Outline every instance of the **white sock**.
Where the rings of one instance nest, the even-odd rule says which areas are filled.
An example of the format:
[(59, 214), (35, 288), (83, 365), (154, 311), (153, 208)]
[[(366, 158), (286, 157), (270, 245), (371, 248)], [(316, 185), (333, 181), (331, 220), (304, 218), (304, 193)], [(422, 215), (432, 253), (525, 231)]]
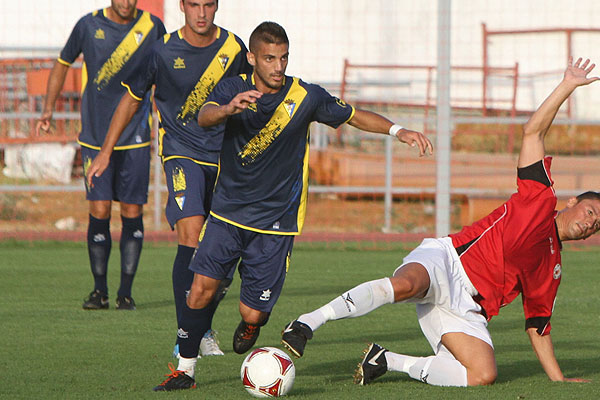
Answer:
[[(460, 362), (452, 358), (437, 355), (428, 357), (417, 357), (413, 365), (408, 368), (408, 373), (410, 377), (428, 384), (438, 386), (458, 386), (463, 387), (467, 386), (467, 370)], [(386, 352), (386, 360), (388, 354)], [(416, 357), (409, 357), (414, 359)]]
[(177, 369), (179, 371), (184, 371), (186, 375), (191, 376), (189, 377), (194, 378), (197, 359), (196, 357), (192, 358), (188, 358), (180, 357)]
[(393, 287), (389, 278), (382, 278), (382, 279), (366, 282), (361, 284), (346, 292), (320, 308), (310, 313), (304, 314), (299, 317), (298, 321), (306, 324), (314, 331), (330, 320), (335, 320), (345, 318), (352, 318), (364, 315), (383, 305), (394, 302), (394, 292)]
[(388, 351), (385, 354), (386, 362), (387, 360), (388, 371), (393, 371), (400, 372), (409, 373), (409, 368), (413, 366), (421, 357), (417, 357), (399, 354)]

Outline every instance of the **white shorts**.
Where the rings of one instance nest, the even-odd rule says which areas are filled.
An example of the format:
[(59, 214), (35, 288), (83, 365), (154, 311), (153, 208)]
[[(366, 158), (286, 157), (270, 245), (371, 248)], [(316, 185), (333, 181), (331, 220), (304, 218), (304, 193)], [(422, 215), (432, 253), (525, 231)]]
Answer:
[(416, 303), (416, 307), (419, 323), (435, 354), (448, 351), (441, 343), (442, 335), (452, 332), (460, 332), (477, 338), (489, 344), (493, 348), (492, 340), (487, 328), (487, 320), (481, 313), (481, 306), (473, 300), (473, 296), (477, 295), (477, 291), (466, 274), (459, 257), (449, 237), (437, 239), (426, 239), (415, 249), (404, 258), (403, 263), (396, 271), (409, 263), (417, 263), (425, 266), (430, 278), (430, 286), (425, 297), (421, 299), (411, 299), (404, 302)]

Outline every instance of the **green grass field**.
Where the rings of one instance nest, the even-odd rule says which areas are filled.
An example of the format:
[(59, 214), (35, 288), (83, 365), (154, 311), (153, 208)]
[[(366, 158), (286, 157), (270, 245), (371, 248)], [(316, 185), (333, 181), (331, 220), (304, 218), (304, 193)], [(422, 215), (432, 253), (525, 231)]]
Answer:
[[(0, 355), (0, 398), (13, 399), (143, 399), (154, 398), (225, 399), (250, 398), (241, 385), (239, 371), (244, 356), (233, 353), (231, 345), (233, 331), (239, 322), (238, 304), (239, 282), (238, 277), (217, 312), (214, 323), (226, 356), (199, 359), (196, 378), (199, 389), (174, 393), (152, 393), (151, 388), (161, 382), (168, 369), (176, 329), (171, 289), (171, 267), (176, 248), (172, 245), (145, 244), (133, 294), (139, 308), (133, 312), (114, 310), (114, 300), (119, 278), (118, 247), (114, 249), (109, 269), (110, 309), (106, 311), (85, 311), (81, 309), (82, 300), (93, 287), (84, 244), (0, 242)], [(569, 399), (592, 399), (600, 397), (600, 347), (597, 336), (600, 319), (598, 315), (598, 274), (596, 266), (600, 248), (566, 250), (563, 255), (563, 278), (553, 317), (553, 336), (557, 357), (566, 376), (587, 378), (593, 382), (584, 384), (549, 382), (531, 349), (524, 327), (521, 304), (518, 299), (490, 323), (490, 330), (495, 343), (499, 376), (496, 385), (479, 388), (442, 388), (425, 385), (399, 373), (388, 373), (371, 386), (360, 387), (352, 384), (352, 374), (367, 341), (375, 341), (392, 350), (413, 355), (429, 355), (431, 351), (418, 326), (413, 305), (388, 305), (360, 318), (329, 323), (316, 332), (302, 359), (296, 360), (296, 382), (288, 397), (292, 399)], [(280, 330), (288, 321), (323, 304), (356, 284), (390, 274), (401, 261), (409, 246), (399, 245), (397, 249), (373, 251), (356, 248), (300, 244), (296, 246), (284, 291), (258, 341), (258, 346), (279, 346)]]

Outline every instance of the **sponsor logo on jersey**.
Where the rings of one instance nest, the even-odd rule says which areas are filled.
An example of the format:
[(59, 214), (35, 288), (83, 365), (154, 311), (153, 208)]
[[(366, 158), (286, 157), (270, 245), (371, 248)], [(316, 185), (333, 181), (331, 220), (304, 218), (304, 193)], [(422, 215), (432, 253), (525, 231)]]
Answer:
[(263, 290), (262, 294), (259, 299), (262, 301), (269, 301), (271, 293), (271, 290), (269, 289), (265, 290)]
[(226, 54), (224, 53), (222, 53), (218, 55), (218, 59), (223, 70), (225, 70), (229, 61), (230, 57)]
[(340, 107), (345, 108), (347, 107), (347, 104), (342, 100), (338, 98), (336, 98), (336, 102)]
[(553, 278), (555, 279), (559, 279), (561, 276), (562, 272), (562, 268), (560, 264), (556, 264), (553, 271)]
[(99, 39), (104, 40), (105, 38), (105, 34), (103, 30), (101, 29), (97, 29), (95, 33), (95, 39)]
[(550, 250), (551, 254), (554, 254), (555, 252), (553, 244), (553, 238), (551, 237), (549, 237), (550, 246)]
[(274, 223), (272, 227), (272, 228), (277, 230), (280, 229), (280, 222), (278, 221)]
[(185, 60), (180, 57), (176, 57), (178, 58), (174, 59), (174, 63), (173, 68), (176, 69), (185, 69), (186, 67), (184, 61)]

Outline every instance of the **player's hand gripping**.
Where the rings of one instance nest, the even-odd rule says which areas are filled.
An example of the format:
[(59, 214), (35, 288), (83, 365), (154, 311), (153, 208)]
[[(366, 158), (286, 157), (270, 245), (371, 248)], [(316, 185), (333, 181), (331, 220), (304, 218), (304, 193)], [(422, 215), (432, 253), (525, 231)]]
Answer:
[(45, 134), (46, 134), (50, 133), (51, 123), (53, 114), (52, 111), (45, 111), (37, 121), (35, 131), (37, 136), (39, 136), (41, 131)]
[(423, 156), (427, 153), (432, 156), (433, 152), (433, 145), (427, 137), (421, 133), (403, 128), (397, 132), (396, 136), (400, 142), (406, 143), (412, 147), (417, 146), (419, 147), (420, 156)]
[(107, 154), (100, 151), (87, 169), (86, 174), (86, 181), (89, 188), (93, 187), (93, 177), (97, 177), (101, 176), (103, 172), (107, 169), (110, 161), (110, 154)]
[(563, 80), (568, 83), (572, 84), (574, 86), (580, 86), (587, 85), (591, 83), (600, 79), (600, 77), (587, 77), (588, 74), (594, 69), (595, 65), (594, 63), (590, 64), (590, 60), (586, 59), (581, 65), (582, 59), (583, 58), (579, 57), (573, 66), (573, 57), (569, 57), (567, 70), (565, 70)]
[(250, 104), (256, 103), (256, 102), (262, 95), (262, 93), (256, 90), (248, 90), (250, 91), (243, 92), (236, 95), (227, 106), (227, 115), (232, 115), (239, 114), (250, 106)]

